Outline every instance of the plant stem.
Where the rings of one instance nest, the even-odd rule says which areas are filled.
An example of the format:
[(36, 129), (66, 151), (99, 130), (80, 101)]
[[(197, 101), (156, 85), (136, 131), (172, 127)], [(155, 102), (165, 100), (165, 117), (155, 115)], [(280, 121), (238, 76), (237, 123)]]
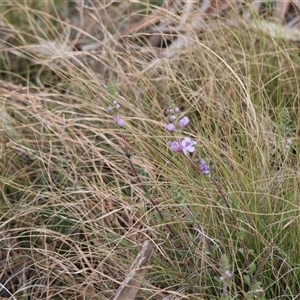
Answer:
[[(214, 185), (218, 192), (221, 196), (224, 201), (226, 206), (229, 210), (229, 212), (230, 214), (237, 231), (240, 232), (241, 230), (236, 217), (231, 211), (230, 209), (230, 205), (226, 196), (221, 187), (216, 180), (212, 177), (210, 177), (210, 180), (213, 185)], [(242, 238), (239, 242), (243, 251), (245, 259), (244, 264), (245, 268), (247, 269), (249, 266), (249, 261), (247, 257), (247, 248), (243, 239)]]
[[(145, 185), (143, 183), (130, 157), (131, 157), (131, 155), (127, 144), (127, 140), (124, 134), (122, 132), (122, 137), (124, 141), (125, 154), (128, 159), (130, 167), (140, 185), (146, 195), (147, 192), (147, 189)], [(155, 203), (152, 198), (148, 197), (147, 197), (151, 203), (151, 204), (157, 212), (162, 220), (164, 220), (164, 217), (162, 213), (158, 207)], [(173, 239), (176, 235), (173, 229), (167, 224), (165, 224), (170, 233)]]
[[(212, 177), (210, 177), (210, 182), (213, 184), (217, 191), (220, 195), (229, 211), (230, 214), (233, 222), (237, 231), (240, 232), (241, 230), (236, 217), (231, 211), (229, 202), (224, 192), (221, 187), (216, 180)], [(244, 264), (245, 268), (247, 269), (249, 266), (249, 261), (247, 257), (247, 248), (243, 239), (239, 241), (239, 242), (243, 251), (245, 259)], [(189, 156), (188, 158), (189, 162), (196, 168), (199, 170), (199, 166), (193, 162), (191, 158)]]

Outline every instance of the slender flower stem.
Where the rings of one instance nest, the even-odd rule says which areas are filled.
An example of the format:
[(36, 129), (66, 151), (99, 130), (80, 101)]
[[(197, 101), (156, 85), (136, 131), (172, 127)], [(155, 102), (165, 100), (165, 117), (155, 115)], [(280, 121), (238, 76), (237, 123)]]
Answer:
[[(147, 191), (146, 187), (143, 183), (138, 173), (137, 172), (135, 167), (130, 157), (131, 157), (131, 155), (128, 146), (127, 140), (123, 132), (122, 134), (121, 134), (124, 141), (125, 154), (128, 159), (130, 166), (131, 169), (144, 192), (146, 195)], [(155, 203), (152, 198), (148, 198), (151, 203), (151, 204), (157, 212), (162, 220), (164, 219), (164, 217), (162, 213), (158, 207)], [(177, 236), (176, 235), (173, 229), (167, 224), (165, 224), (168, 229), (170, 233), (173, 238)]]
[[(240, 232), (241, 230), (236, 217), (231, 211), (230, 209), (230, 205), (227, 198), (217, 181), (212, 177), (210, 177), (210, 180), (212, 183), (214, 185), (224, 201), (228, 209), (232, 219), (237, 231)], [(247, 248), (243, 239), (239, 241), (245, 257), (245, 259), (244, 263), (246, 270), (249, 266), (249, 261), (247, 257)]]
[[(221, 196), (224, 201), (227, 208), (230, 209), (230, 206), (226, 196), (220, 186), (217, 182), (213, 177), (210, 177), (210, 180), (213, 185), (214, 185), (218, 192)], [(238, 221), (237, 220), (234, 214), (230, 211), (230, 213), (232, 217), (232, 219), (237, 229), (239, 229)]]
[(122, 137), (124, 141), (125, 154), (129, 161), (130, 166), (136, 178), (140, 184), (141, 187), (146, 194), (147, 191), (145, 186), (142, 182), (139, 175), (138, 174), (135, 168), (131, 159), (130, 158), (131, 155), (128, 147), (126, 138), (124, 134), (122, 132)]
[[(203, 228), (198, 221), (197, 223), (196, 221), (195, 225), (197, 229), (198, 232), (203, 236), (204, 236), (206, 244), (207, 244), (207, 247), (210, 253), (213, 253), (212, 248), (210, 241), (210, 240), (206, 234)], [(190, 209), (186, 206), (185, 209), (189, 216), (193, 219), (195, 219), (194, 215), (193, 214)]]
[[(224, 192), (219, 184), (214, 178), (210, 176), (210, 180), (212, 184), (213, 184), (223, 200), (226, 206), (229, 210), (232, 220), (235, 226), (237, 231), (240, 232), (241, 230), (236, 217), (231, 211), (229, 202)], [(247, 257), (247, 248), (243, 239), (239, 241), (242, 249), (243, 249), (244, 256), (245, 258), (244, 265), (246, 269), (250, 266), (249, 261)], [(193, 162), (191, 158), (189, 156), (188, 158), (189, 162), (196, 168), (199, 170), (199, 166)]]

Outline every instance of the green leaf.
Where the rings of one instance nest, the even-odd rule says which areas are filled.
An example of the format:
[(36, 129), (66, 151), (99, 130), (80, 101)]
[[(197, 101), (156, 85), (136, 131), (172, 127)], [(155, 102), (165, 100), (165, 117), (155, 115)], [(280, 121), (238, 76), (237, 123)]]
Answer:
[(243, 275), (244, 283), (249, 287), (251, 284), (251, 280), (249, 275)]
[(256, 264), (255, 263), (251, 263), (249, 267), (249, 270), (247, 272), (248, 275), (252, 275), (256, 270)]
[(244, 240), (246, 232), (243, 230), (240, 231), (236, 233), (236, 238), (240, 240)]
[(108, 99), (110, 103), (115, 97), (116, 93), (116, 87), (111, 81), (108, 85), (108, 89), (109, 99)]

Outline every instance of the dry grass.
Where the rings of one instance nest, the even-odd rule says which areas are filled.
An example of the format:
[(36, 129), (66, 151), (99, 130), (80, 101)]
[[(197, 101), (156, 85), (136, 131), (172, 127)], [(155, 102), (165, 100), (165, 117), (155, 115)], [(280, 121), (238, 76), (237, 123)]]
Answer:
[[(299, 124), (298, 51), (296, 42), (275, 38), (241, 21), (239, 28), (230, 26), (222, 19), (207, 21), (208, 29), (199, 31), (186, 27), (184, 33), (177, 32), (174, 36), (187, 34), (191, 44), (174, 52), (168, 57), (163, 55), (166, 48), (151, 48), (143, 34), (134, 32), (123, 40), (116, 39), (117, 34), (150, 12), (153, 7), (145, 1), (125, 1), (121, 3), (89, 1), (84, 8), (79, 1), (9, 1), (1, 6), (0, 63), (1, 67), (0, 98), (1, 162), (0, 231), (0, 283), (0, 296), (5, 299), (112, 299), (145, 240), (150, 240), (155, 250), (137, 299), (161, 299), (173, 295), (180, 299), (298, 299), (300, 274), (299, 247)], [(164, 130), (167, 119), (165, 108), (174, 103), (190, 118), (190, 125), (180, 134), (197, 140), (197, 150), (192, 159), (205, 158), (212, 168), (212, 176), (220, 185), (230, 204), (230, 209), (212, 182), (191, 166), (184, 155), (171, 153), (166, 144), (173, 136)], [(120, 103), (122, 116), (126, 122), (125, 128), (118, 128), (105, 109), (114, 98)], [(224, 283), (219, 279), (228, 268), (234, 275), (228, 283), (228, 295), (224, 294)], [(177, 25), (181, 17), (170, 11), (168, 23)], [(116, 89), (115, 96), (107, 90), (111, 81)], [(284, 148), (286, 139), (293, 141), (289, 149)], [(157, 205), (164, 218), (159, 216), (151, 201)], [(125, 145), (129, 147), (131, 158), (125, 156)], [(206, 233), (199, 236), (193, 226)]]

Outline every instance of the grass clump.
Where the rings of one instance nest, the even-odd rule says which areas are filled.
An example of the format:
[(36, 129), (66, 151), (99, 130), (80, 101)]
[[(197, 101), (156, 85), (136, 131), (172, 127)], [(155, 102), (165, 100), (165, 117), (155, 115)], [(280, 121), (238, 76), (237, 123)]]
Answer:
[[(137, 299), (169, 299), (172, 295), (183, 299), (297, 299), (299, 292), (300, 264), (299, 253), (299, 160), (298, 49), (291, 41), (275, 39), (242, 21), (238, 28), (227, 26), (225, 20), (211, 20), (211, 26), (201, 32), (188, 28), (191, 46), (182, 48), (169, 56), (161, 54), (168, 48), (158, 50), (129, 36), (121, 42), (115, 37), (134, 18), (149, 14), (155, 7), (155, 1), (135, 3), (128, 2), (103, 4), (97, 0), (83, 5), (75, 1), (48, 1), (42, 4), (35, 1), (10, 1), (1, 7), (0, 95), (1, 165), (0, 205), (1, 247), (0, 296), (12, 299), (113, 299), (144, 241), (151, 241), (154, 251), (145, 276), (140, 284)], [(170, 14), (173, 23), (178, 22), (178, 16)]]

